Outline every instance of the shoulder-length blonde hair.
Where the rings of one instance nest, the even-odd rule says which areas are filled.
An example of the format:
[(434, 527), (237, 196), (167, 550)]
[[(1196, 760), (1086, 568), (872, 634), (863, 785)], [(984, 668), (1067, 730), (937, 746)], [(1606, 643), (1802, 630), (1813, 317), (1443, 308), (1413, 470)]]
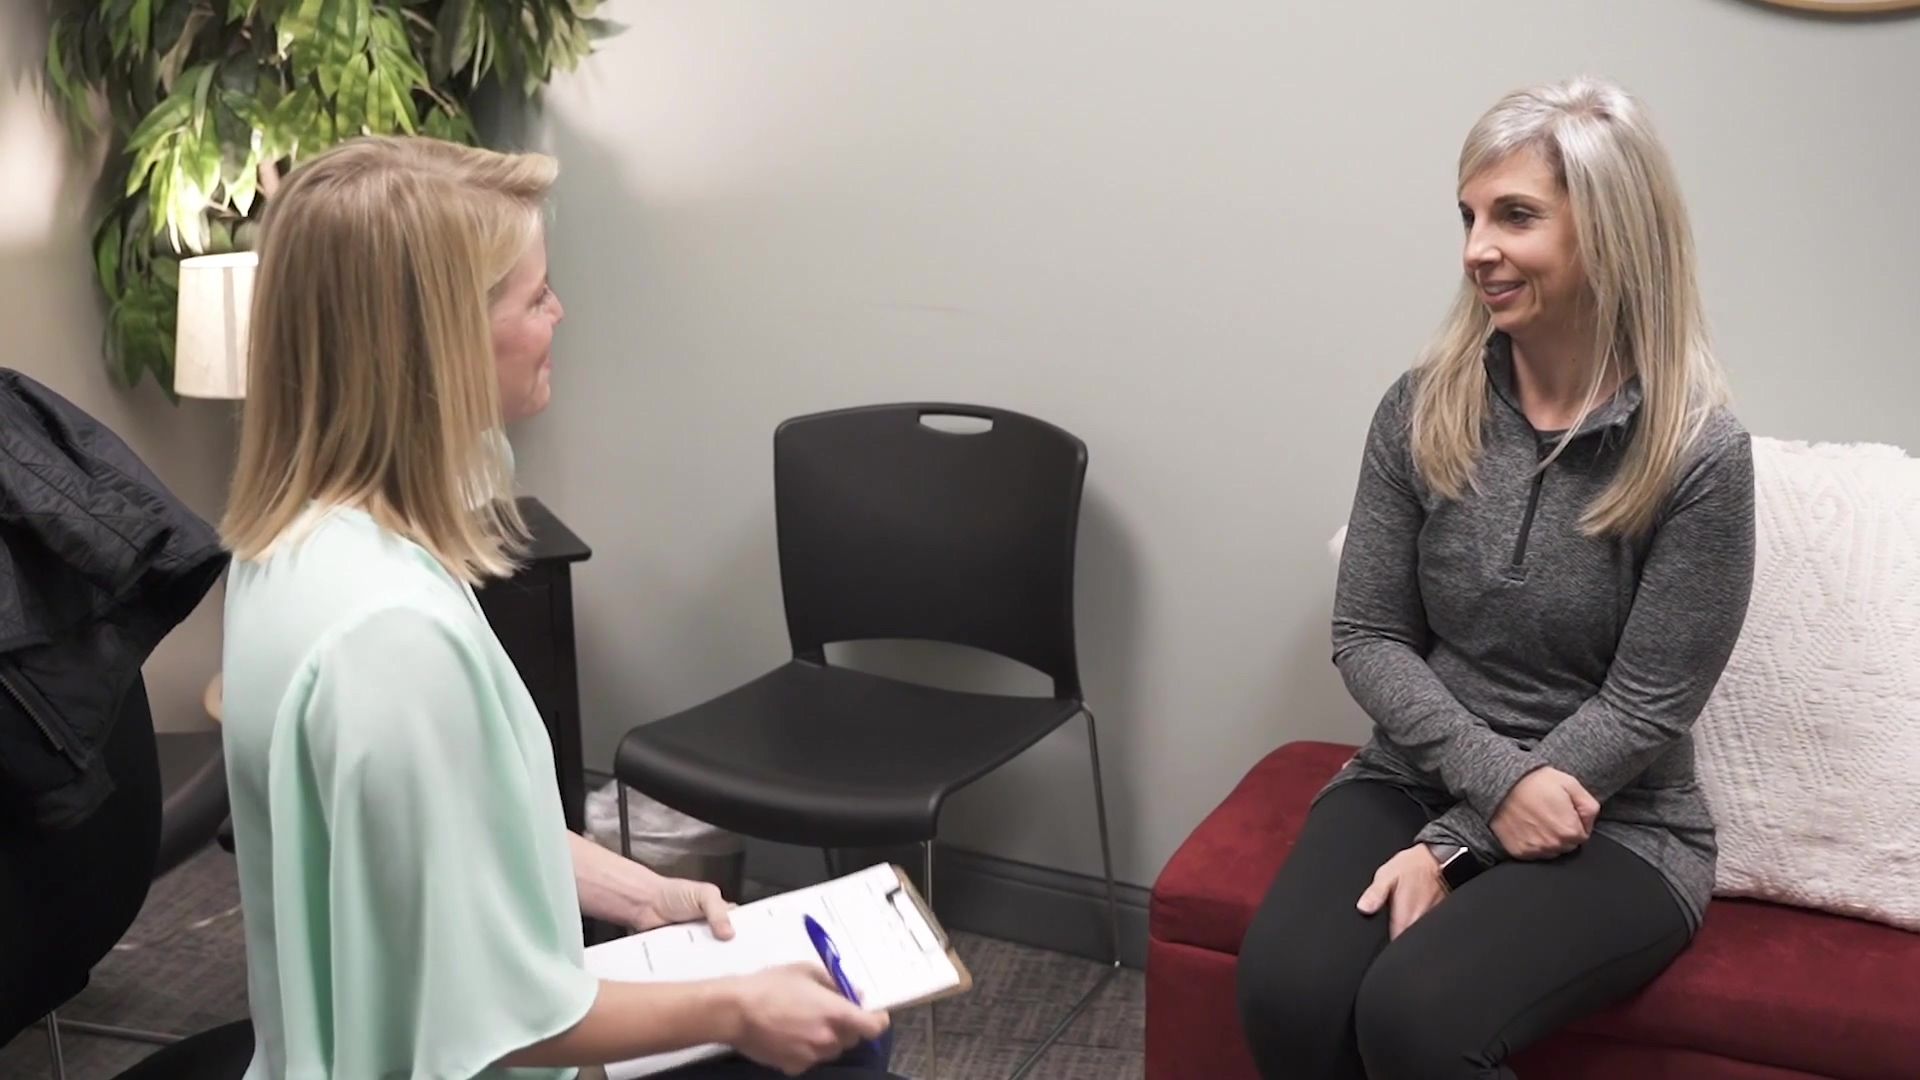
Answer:
[(329, 149), (292, 170), (265, 213), (251, 319), (248, 383), (238, 463), (221, 532), (237, 558), (256, 559), (313, 504), (357, 504), (386, 527), (420, 544), (458, 577), (470, 582), (507, 573), (526, 533), (510, 497), (510, 466), (493, 432), (503, 423), (488, 314), (492, 295), (541, 232), (544, 200), (558, 169), (548, 156), (491, 152), (425, 138), (359, 138)]
[[(1688, 451), (1712, 409), (1726, 400), (1725, 384), (1707, 338), (1697, 286), (1691, 229), (1670, 161), (1637, 100), (1605, 79), (1580, 78), (1511, 92), (1472, 127), (1459, 158), (1459, 185), (1518, 151), (1533, 149), (1544, 155), (1567, 194), (1594, 314), (1594, 375), (1574, 430), (1598, 402), (1600, 391), (1614, 378), (1639, 377), (1642, 399), (1633, 434), (1615, 478), (1584, 511), (1581, 526), (1587, 534), (1636, 535), (1650, 529)], [(1473, 485), (1489, 398), (1482, 359), (1494, 326), (1471, 280), (1464, 279), (1449, 315), (1420, 362), (1410, 439), (1416, 467), (1433, 491), (1452, 499)]]

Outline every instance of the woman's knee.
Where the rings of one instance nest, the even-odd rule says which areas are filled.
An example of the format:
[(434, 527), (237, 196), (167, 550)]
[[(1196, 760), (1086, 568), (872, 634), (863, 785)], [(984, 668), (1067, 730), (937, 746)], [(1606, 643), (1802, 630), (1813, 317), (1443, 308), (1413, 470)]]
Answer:
[(1237, 961), (1236, 984), (1239, 1015), (1250, 1040), (1284, 1023), (1287, 1017), (1295, 1014), (1294, 1006), (1308, 989), (1304, 972), (1284, 954), (1277, 955), (1263, 951), (1249, 952), (1244, 948)]
[(1456, 981), (1406, 963), (1394, 963), (1391, 949), (1376, 962), (1362, 982), (1354, 1004), (1354, 1027), (1359, 1053), (1370, 1080), (1463, 1080), (1497, 1075), (1495, 1062), (1487, 1060), (1480, 1033), (1459, 1022), (1458, 995), (1463, 992)]
[(1334, 1057), (1345, 1019), (1327, 1016), (1321, 1007), (1324, 999), (1314, 991), (1297, 967), (1281, 962), (1249, 963), (1244, 955), (1239, 964), (1237, 992), (1241, 1027), (1249, 1051), (1264, 1076), (1316, 1076), (1310, 1063)]
[(1239, 1015), (1247, 1044), (1263, 1074), (1305, 1078), (1326, 1075), (1336, 1061), (1351, 1059), (1351, 1022), (1352, 982), (1335, 976), (1309, 936), (1279, 928), (1263, 934), (1257, 922), (1240, 951), (1236, 974)]

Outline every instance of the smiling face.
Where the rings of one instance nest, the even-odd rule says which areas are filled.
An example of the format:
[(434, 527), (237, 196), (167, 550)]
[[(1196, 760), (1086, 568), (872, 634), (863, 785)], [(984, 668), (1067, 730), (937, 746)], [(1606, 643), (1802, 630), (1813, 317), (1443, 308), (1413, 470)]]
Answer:
[(1588, 290), (1578, 248), (1576, 224), (1568, 196), (1547, 160), (1533, 149), (1516, 152), (1473, 175), (1460, 189), (1459, 206), (1465, 231), (1464, 268), (1497, 328), (1516, 338), (1560, 336), (1576, 326), (1587, 304)]
[(503, 418), (507, 423), (526, 418), (545, 410), (551, 398), (551, 349), (554, 331), (566, 313), (549, 283), (544, 235), (538, 235), (501, 283), (490, 306), (490, 322)]

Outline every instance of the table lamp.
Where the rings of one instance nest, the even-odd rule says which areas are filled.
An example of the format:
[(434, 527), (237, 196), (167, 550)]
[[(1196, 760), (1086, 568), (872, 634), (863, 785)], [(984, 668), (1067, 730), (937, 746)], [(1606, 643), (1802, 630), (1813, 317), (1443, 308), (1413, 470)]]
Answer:
[(197, 398), (240, 399), (245, 397), (250, 306), (257, 256), (249, 251), (189, 258), (180, 261), (173, 387), (178, 395)]

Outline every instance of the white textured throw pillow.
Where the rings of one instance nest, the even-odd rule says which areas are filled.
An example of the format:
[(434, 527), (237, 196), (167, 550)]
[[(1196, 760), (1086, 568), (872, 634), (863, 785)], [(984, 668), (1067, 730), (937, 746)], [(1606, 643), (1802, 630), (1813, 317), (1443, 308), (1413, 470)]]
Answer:
[(1695, 730), (1700, 777), (1718, 827), (1720, 851), (1716, 892), (1817, 908), (1920, 931), (1920, 461), (1891, 446), (1812, 445), (1755, 437), (1757, 560), (1750, 612), (1729, 664)]

